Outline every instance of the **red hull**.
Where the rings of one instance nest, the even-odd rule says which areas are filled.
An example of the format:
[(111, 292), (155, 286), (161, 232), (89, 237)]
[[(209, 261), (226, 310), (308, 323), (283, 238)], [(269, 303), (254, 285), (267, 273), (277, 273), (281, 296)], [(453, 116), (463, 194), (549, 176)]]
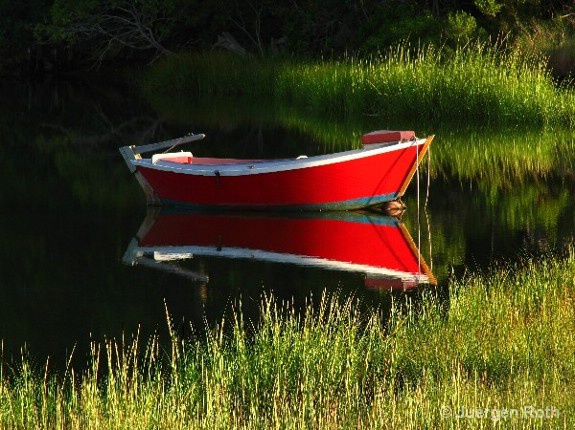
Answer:
[(182, 160), (161, 162), (155, 165), (148, 160), (137, 160), (133, 163), (142, 185), (147, 192), (150, 201), (163, 204), (232, 209), (302, 209), (306, 210), (335, 209), (356, 209), (395, 200), (402, 197), (432, 138), (394, 145), (384, 148), (379, 147), (333, 154), (326, 162), (326, 157), (312, 157), (302, 160), (287, 160), (275, 162), (248, 161), (241, 163), (228, 163), (214, 164), (213, 160), (190, 158), (188, 162)]
[(366, 285), (371, 287), (414, 286), (421, 282), (434, 283), (434, 279), (401, 221), (391, 217), (353, 213), (347, 213), (339, 216), (303, 217), (218, 215), (197, 213), (161, 214), (150, 227), (150, 220), (145, 222), (138, 238), (137, 252), (186, 253), (233, 257), (260, 258), (265, 260), (322, 266), (330, 269), (363, 272), (367, 276)]

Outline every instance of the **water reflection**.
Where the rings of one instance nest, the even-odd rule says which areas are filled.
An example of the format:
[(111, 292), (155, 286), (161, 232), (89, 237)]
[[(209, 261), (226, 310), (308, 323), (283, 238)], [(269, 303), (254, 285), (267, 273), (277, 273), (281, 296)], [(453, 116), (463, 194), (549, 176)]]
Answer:
[(185, 261), (197, 257), (218, 257), (228, 259), (254, 260), (319, 268), (328, 270), (361, 273), (365, 276), (364, 284), (368, 288), (394, 290), (403, 290), (415, 288), (421, 284), (435, 284), (436, 280), (403, 224), (397, 218), (372, 212), (334, 212), (310, 214), (278, 214), (220, 213), (160, 211), (151, 209), (135, 237), (130, 244), (122, 260), (127, 264), (152, 267), (173, 273), (203, 284), (209, 283), (209, 267), (194, 271), (183, 266)]

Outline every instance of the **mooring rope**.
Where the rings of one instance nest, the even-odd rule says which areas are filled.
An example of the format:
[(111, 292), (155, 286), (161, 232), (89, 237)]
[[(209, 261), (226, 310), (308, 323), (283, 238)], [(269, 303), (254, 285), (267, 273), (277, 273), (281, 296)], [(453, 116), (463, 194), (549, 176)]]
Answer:
[(419, 146), (416, 140), (416, 157), (415, 161), (416, 165), (416, 181), (417, 217), (417, 229), (418, 237), (417, 241), (418, 263), (418, 277), (421, 273), (421, 251), (420, 253), (421, 245), (421, 236), (420, 213), (420, 190), (419, 167)]
[(429, 146), (427, 152), (427, 180), (426, 197), (425, 201), (424, 208), (427, 208), (429, 199), (430, 191), (430, 170), (431, 150), (431, 146)]
[(428, 235), (429, 253), (429, 264), (430, 270), (433, 270), (432, 243), (431, 234), (430, 220), (430, 216), (427, 209), (430, 193), (430, 183), (431, 177), (430, 179), (431, 155), (431, 149), (432, 148), (428, 147), (427, 156), (427, 182), (426, 197), (424, 209), (426, 216), (427, 231)]

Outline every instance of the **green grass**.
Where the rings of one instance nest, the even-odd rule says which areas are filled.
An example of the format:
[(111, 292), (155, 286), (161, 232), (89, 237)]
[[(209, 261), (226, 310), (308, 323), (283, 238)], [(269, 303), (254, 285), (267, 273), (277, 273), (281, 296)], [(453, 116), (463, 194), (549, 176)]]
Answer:
[[(395, 303), (390, 316), (373, 311), (360, 311), (355, 300), (323, 297), (303, 314), (270, 298), (262, 299), (261, 321), (243, 321), (239, 312), (233, 321), (224, 321), (202, 340), (183, 342), (172, 335), (172, 351), (161, 352), (157, 339), (151, 339), (143, 352), (137, 335), (133, 341), (112, 341), (92, 346), (92, 358), (87, 370), (79, 374), (68, 368), (63, 375), (32, 368), (27, 357), (12, 367), (2, 361), (0, 380), (0, 428), (405, 428), (489, 428), (501, 425), (505, 428), (572, 428), (575, 423), (575, 354), (575, 255), (572, 250), (566, 258), (526, 259), (516, 267), (502, 267), (488, 274), (477, 274), (451, 282), (448, 299), (442, 299), (429, 290), (420, 301)], [(555, 416), (547, 419), (523, 416), (524, 406), (542, 410), (553, 408)], [(463, 408), (473, 411), (488, 409), (488, 418), (457, 418), (446, 413), (458, 413)], [(521, 415), (496, 421), (497, 413), (505, 409), (519, 410)]]
[(238, 97), (255, 98), (319, 112), (342, 115), (375, 115), (385, 118), (409, 118), (421, 120), (451, 120), (499, 124), (550, 124), (572, 126), (575, 112), (575, 90), (555, 84), (546, 64), (546, 59), (503, 47), (489, 47), (483, 44), (471, 44), (451, 53), (431, 47), (415, 49), (402, 44), (377, 57), (362, 59), (352, 57), (341, 60), (268, 60), (244, 58), (222, 53), (184, 54), (169, 58), (157, 64), (140, 82), (145, 92), (152, 98), (156, 92), (188, 98), (219, 97)]

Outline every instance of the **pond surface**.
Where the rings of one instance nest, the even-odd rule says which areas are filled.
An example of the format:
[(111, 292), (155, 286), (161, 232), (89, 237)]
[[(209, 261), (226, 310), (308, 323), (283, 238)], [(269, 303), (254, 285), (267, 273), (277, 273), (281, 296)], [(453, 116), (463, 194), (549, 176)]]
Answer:
[[(575, 236), (575, 142), (570, 132), (419, 124), (406, 120), (400, 124), (372, 118), (333, 119), (256, 103), (242, 104), (220, 101), (144, 100), (121, 86), (56, 83), (33, 86), (11, 83), (3, 85), (0, 109), (1, 204), (0, 335), (4, 360), (19, 359), (23, 345), (40, 366), (49, 355), (52, 363), (64, 363), (74, 349), (74, 360), (84, 364), (90, 341), (139, 333), (143, 339), (156, 332), (167, 339), (166, 311), (181, 333), (217, 323), (231, 309), (241, 307), (249, 318), (256, 318), (262, 293), (300, 305), (324, 292), (358, 296), (365, 305), (389, 306), (390, 301), (431, 287), (444, 291), (450, 280), (469, 270), (486, 270), (496, 264), (566, 249)], [(375, 129), (415, 129), (418, 135), (436, 134), (429, 161), (423, 163), (418, 180), (413, 181), (404, 200), (408, 208), (399, 221), (379, 213), (292, 216), (268, 214), (179, 214), (172, 211), (153, 212), (146, 209), (144, 196), (119, 154), (118, 147), (127, 144), (143, 144), (175, 137), (191, 131), (207, 133), (206, 140), (188, 147), (195, 155), (237, 157), (277, 157), (318, 154), (358, 147), (361, 134)], [(439, 286), (417, 285), (404, 272), (412, 273), (414, 264)]]

